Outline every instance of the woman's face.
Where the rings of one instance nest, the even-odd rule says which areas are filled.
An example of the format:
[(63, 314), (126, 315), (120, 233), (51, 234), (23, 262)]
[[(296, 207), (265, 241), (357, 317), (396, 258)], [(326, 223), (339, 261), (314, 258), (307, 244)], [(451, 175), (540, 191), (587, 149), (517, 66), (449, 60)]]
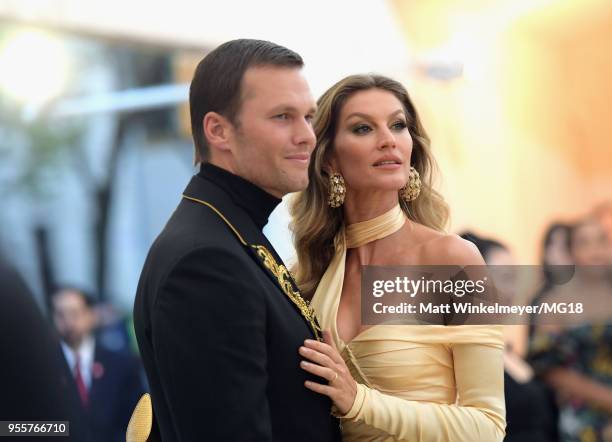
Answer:
[(575, 264), (585, 266), (602, 266), (610, 264), (609, 260), (610, 258), (608, 238), (600, 224), (596, 221), (592, 220), (584, 223), (580, 225), (575, 229), (572, 240), (572, 254)]
[(400, 190), (408, 181), (412, 148), (412, 139), (407, 127), (407, 117), (400, 101), (390, 92), (378, 88), (358, 92), (348, 98), (340, 112), (334, 143), (334, 150), (331, 157), (332, 171), (341, 173), (345, 180), (348, 191), (379, 190)]

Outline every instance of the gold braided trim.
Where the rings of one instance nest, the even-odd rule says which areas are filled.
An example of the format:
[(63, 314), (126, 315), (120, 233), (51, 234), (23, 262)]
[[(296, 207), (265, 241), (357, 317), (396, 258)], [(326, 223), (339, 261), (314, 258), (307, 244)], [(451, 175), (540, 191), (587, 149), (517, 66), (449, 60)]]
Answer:
[(309, 323), (317, 340), (322, 340), (321, 334), (321, 330), (313, 310), (309, 305), (302, 297), (300, 293), (294, 289), (294, 285), (289, 271), (283, 264), (278, 264), (269, 250), (265, 246), (259, 245), (250, 245), (256, 250), (258, 255), (262, 258), (264, 264), (277, 279), (283, 291), (298, 308)]
[(230, 228), (235, 234), (242, 244), (255, 250), (257, 255), (260, 257), (265, 267), (273, 274), (285, 295), (298, 307), (303, 317), (307, 320), (317, 340), (322, 341), (321, 329), (315, 316), (314, 311), (302, 297), (298, 290), (296, 290), (289, 270), (283, 265), (278, 263), (272, 254), (265, 246), (248, 244), (233, 225), (230, 222), (218, 209), (208, 202), (182, 194), (183, 198), (205, 205), (214, 211)]
[(238, 238), (243, 245), (247, 246), (248, 244), (243, 238), (237, 230), (226, 218), (218, 209), (211, 204), (205, 201), (195, 198), (187, 196), (188, 195), (182, 194), (183, 198), (205, 205), (210, 208), (228, 225)]

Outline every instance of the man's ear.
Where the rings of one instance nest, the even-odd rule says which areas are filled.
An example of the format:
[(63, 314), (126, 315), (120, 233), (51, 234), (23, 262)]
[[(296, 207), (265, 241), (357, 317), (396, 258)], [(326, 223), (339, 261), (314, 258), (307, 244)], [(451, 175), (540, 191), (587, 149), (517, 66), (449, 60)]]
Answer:
[(212, 154), (213, 150), (231, 151), (231, 145), (230, 141), (233, 135), (233, 126), (227, 118), (216, 112), (209, 112), (204, 116), (203, 123), (203, 133)]

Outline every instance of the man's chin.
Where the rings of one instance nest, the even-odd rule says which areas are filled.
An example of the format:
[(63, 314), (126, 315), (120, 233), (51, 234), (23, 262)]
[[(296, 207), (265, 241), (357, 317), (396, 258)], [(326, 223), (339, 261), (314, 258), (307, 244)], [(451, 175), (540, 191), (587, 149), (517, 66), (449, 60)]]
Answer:
[(79, 341), (75, 339), (65, 338), (63, 338), (64, 342), (70, 347), (73, 348), (77, 346)]
[(291, 183), (287, 186), (290, 190), (289, 189), (287, 193), (292, 193), (299, 192), (305, 190), (308, 186), (309, 181), (308, 177), (304, 178), (305, 179), (294, 181), (296, 182)]

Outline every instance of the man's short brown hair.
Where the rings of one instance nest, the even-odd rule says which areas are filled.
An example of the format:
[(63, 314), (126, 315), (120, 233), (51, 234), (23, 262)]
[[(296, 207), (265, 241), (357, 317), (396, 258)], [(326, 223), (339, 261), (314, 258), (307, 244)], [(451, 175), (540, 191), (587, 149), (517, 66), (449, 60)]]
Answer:
[(227, 42), (219, 46), (203, 58), (197, 66), (191, 83), (189, 97), (192, 132), (195, 146), (195, 164), (207, 161), (209, 154), (208, 144), (203, 129), (203, 118), (209, 112), (217, 112), (230, 120), (236, 127), (239, 123), (237, 117), (240, 109), (241, 101), (241, 87), (242, 79), (248, 68), (260, 66), (273, 66), (302, 68), (303, 61), (300, 55), (284, 47), (268, 41), (248, 39), (240, 39)]

